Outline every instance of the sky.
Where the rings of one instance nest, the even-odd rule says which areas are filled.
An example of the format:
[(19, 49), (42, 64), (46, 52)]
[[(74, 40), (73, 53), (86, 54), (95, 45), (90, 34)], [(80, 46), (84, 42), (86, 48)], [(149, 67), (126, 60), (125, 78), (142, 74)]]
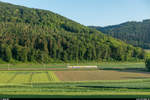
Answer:
[(124, 22), (131, 21), (141, 21), (145, 19), (150, 19), (150, 0), (0, 0), (0, 1), (7, 2), (18, 5), (21, 5), (32, 8), (46, 9), (59, 14), (87, 26), (91, 25), (98, 26), (103, 26), (119, 24)]

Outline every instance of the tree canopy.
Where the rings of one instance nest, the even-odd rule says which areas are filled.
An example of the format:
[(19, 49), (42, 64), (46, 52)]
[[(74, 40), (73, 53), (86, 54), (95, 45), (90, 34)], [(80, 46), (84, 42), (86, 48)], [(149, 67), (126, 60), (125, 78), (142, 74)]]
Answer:
[(125, 43), (121, 41), (105, 35), (101, 32), (100, 32), (95, 29), (89, 28), (73, 21), (62, 16), (49, 11), (38, 9), (28, 8), (0, 2), (0, 13), (1, 11), (0, 18), (0, 59), (1, 59), (7, 62), (17, 61), (26, 62), (34, 62), (47, 63), (59, 61), (64, 62), (77, 61), (75, 62), (82, 61), (127, 61), (140, 59), (144, 59), (144, 53), (143, 49), (134, 47)]

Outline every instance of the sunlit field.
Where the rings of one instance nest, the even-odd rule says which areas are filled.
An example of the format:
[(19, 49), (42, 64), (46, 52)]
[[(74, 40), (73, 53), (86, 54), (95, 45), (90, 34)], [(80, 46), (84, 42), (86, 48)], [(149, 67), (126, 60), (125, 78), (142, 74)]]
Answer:
[(101, 63), (103, 64), (98, 64), (99, 68), (94, 70), (88, 69), (84, 70), (83, 68), (82, 70), (76, 69), (68, 70), (66, 65), (65, 69), (56, 71), (57, 70), (51, 70), (29, 71), (23, 71), (25, 70), (17, 71), (8, 70), (6, 71), (0, 71), (0, 92), (1, 96), (0, 97), (22, 97), (26, 98), (31, 97), (35, 97), (50, 98), (48, 97), (66, 98), (66, 97), (70, 98), (74, 97), (75, 98), (79, 97), (104, 98), (104, 97), (111, 98), (122, 97), (126, 98), (149, 97), (150, 93), (150, 74), (144, 67), (144, 63)]

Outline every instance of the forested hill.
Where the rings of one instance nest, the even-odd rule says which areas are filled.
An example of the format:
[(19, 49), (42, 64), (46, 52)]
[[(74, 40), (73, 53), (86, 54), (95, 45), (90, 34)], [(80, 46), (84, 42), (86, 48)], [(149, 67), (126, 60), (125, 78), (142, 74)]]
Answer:
[(104, 33), (114, 37), (122, 40), (126, 42), (135, 46), (137, 46), (141, 47), (145, 49), (150, 49), (150, 19), (148, 20), (144, 20), (141, 22), (128, 22), (118, 25), (111, 26), (105, 27), (93, 27), (91, 28), (96, 28), (98, 30), (102, 31)]
[(109, 61), (107, 60), (124, 61), (142, 59), (144, 58), (144, 51), (140, 48), (136, 48), (121, 41), (107, 36), (100, 32), (95, 29), (92, 29), (75, 22), (64, 17), (49, 11), (24, 7), (0, 2), (0, 57), (0, 61), (13, 62), (19, 62), (17, 61), (26, 62), (40, 62), (44, 63), (57, 62), (67, 62), (74, 61), (78, 62), (87, 61)]

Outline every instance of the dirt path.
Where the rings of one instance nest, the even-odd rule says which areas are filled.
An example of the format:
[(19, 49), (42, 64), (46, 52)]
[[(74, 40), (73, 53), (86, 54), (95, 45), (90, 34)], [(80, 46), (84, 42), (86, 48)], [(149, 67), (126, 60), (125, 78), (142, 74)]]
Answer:
[(6, 68), (0, 68), (0, 71), (38, 71), (51, 70), (65, 70), (65, 68), (8, 68), (10, 69)]

